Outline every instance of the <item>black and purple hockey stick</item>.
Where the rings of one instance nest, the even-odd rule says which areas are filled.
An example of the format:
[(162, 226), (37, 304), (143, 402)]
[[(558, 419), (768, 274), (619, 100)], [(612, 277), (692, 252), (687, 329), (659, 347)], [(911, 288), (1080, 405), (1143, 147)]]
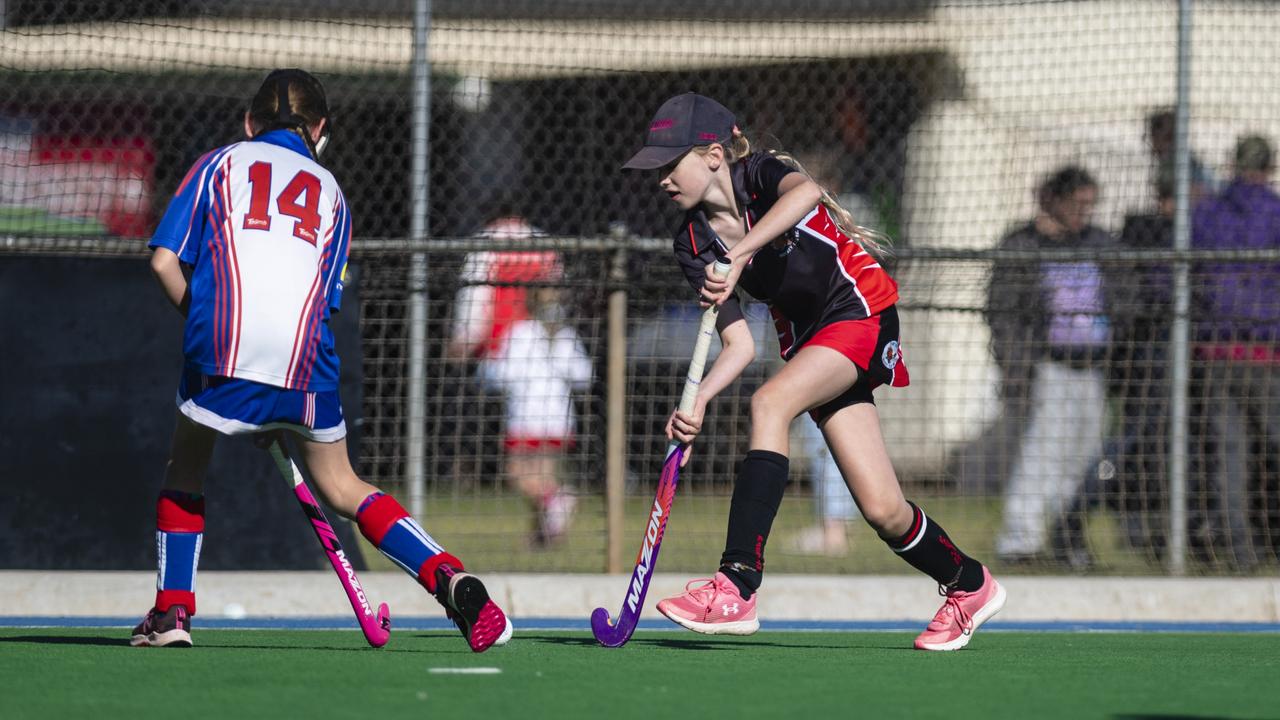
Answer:
[(375, 648), (384, 646), (388, 642), (390, 631), (389, 607), (382, 603), (375, 614), (353, 567), (349, 561), (336, 534), (283, 445), (283, 439), (277, 438), (270, 443), (269, 450), (281, 474), (291, 485), (296, 496), (331, 564), (342, 584), (368, 643)]
[[(623, 606), (617, 618), (613, 619), (604, 607), (594, 609), (591, 618), (592, 631), (598, 642), (607, 647), (620, 647), (630, 639), (639, 619), (657, 559), (679, 480), (680, 466), (685, 452), (683, 443), (674, 439), (668, 446), (654, 502), (650, 510), (645, 534), (630, 580)], [(718, 306), (713, 305), (704, 311), (679, 406), (681, 413), (691, 413), (694, 407), (718, 313)], [(730, 269), (729, 264), (717, 262), (714, 271), (721, 276), (726, 276)]]

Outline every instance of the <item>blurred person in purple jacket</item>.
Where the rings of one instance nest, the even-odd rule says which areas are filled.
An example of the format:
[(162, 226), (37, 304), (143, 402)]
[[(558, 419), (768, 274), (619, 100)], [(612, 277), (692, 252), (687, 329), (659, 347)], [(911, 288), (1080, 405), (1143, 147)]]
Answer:
[[(1194, 454), (1197, 488), (1192, 498), (1191, 544), (1204, 559), (1223, 561), (1240, 570), (1250, 570), (1258, 563), (1255, 531), (1249, 524), (1253, 501), (1260, 497), (1257, 468), (1280, 461), (1273, 443), (1280, 439), (1280, 262), (1245, 261), (1225, 262), (1210, 261), (1193, 268), (1193, 355), (1197, 370), (1194, 437), (1199, 441), (1199, 452)], [(1269, 186), (1275, 169), (1273, 146), (1262, 136), (1242, 136), (1235, 148), (1233, 181), (1218, 195), (1204, 200), (1193, 212), (1192, 243), (1197, 250), (1280, 249), (1280, 196)]]
[(995, 263), (988, 289), (986, 313), (991, 333), (991, 353), (1006, 377), (1022, 376), (1030, 380), (1030, 415), (1019, 419), (1022, 437), (1004, 489), (1003, 523), (995, 542), (996, 555), (1006, 563), (1035, 561), (1046, 552), (1050, 527), (1057, 523), (1081, 487), (1087, 466), (1101, 454), (1106, 421), (1105, 364), (1112, 340), (1109, 312), (1111, 287), (1096, 252), (1115, 245), (1110, 235), (1091, 220), (1099, 193), (1098, 182), (1081, 166), (1065, 165), (1046, 177), (1035, 192), (1039, 210), (1032, 220), (1014, 228), (1000, 240), (999, 249), (1015, 251), (1072, 251), (1076, 257), (1038, 260), (1002, 259)]

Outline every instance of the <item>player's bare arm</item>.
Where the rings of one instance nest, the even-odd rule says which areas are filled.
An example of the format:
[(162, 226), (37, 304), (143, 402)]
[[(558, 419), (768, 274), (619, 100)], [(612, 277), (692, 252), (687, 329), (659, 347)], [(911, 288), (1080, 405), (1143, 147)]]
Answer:
[(703, 292), (705, 299), (721, 305), (731, 296), (741, 274), (754, 253), (790, 229), (810, 212), (822, 197), (822, 189), (802, 173), (793, 173), (783, 177), (778, 186), (778, 200), (739, 242), (732, 246), (727, 257), (733, 268), (727, 276), (721, 279), (708, 270)]
[(182, 315), (186, 318), (190, 302), (190, 296), (189, 287), (178, 256), (172, 251), (166, 248), (158, 247), (153, 253), (150, 264), (151, 269), (167, 298)]
[[(677, 439), (689, 445), (700, 432), (707, 406), (712, 399), (738, 378), (755, 357), (754, 339), (745, 320), (739, 319), (720, 330), (720, 335), (723, 347), (712, 366), (700, 384), (693, 413), (687, 414), (675, 410), (668, 419), (666, 430), (668, 439)], [(685, 451), (682, 467), (687, 463), (692, 451), (691, 447)]]

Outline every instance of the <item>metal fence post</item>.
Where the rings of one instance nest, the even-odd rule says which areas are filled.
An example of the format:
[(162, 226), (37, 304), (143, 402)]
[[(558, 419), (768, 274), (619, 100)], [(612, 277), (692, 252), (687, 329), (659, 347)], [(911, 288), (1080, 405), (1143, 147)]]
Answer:
[[(414, 252), (411, 257), (408, 279), (408, 383), (406, 391), (405, 473), (409, 511), (416, 517), (423, 517), (426, 489), (425, 472), (426, 334), (428, 318), (427, 288), (428, 278), (428, 260), (425, 252)], [(428, 40), (431, 11), (431, 0), (416, 0), (414, 12), (412, 69), (412, 143), (410, 236), (414, 241), (425, 239), (429, 232), (429, 176), (430, 72), (428, 53)]]
[[(1170, 360), (1171, 382), (1169, 446), (1169, 507), (1168, 572), (1174, 575), (1184, 575), (1186, 570), (1187, 524), (1187, 495), (1189, 407), (1189, 263), (1184, 259), (1174, 262), (1174, 321), (1171, 329)], [(1190, 195), (1189, 105), (1191, 46), (1191, 0), (1179, 0), (1178, 23), (1177, 80), (1175, 118), (1175, 195), (1174, 250), (1185, 253), (1190, 247), (1189, 209)]]
[(625, 431), (626, 417), (627, 295), (624, 284), (627, 250), (614, 250), (609, 282), (615, 287), (609, 292), (607, 329), (608, 337), (607, 367), (606, 514), (607, 540), (605, 570), (610, 573), (622, 572), (622, 558), (626, 448)]

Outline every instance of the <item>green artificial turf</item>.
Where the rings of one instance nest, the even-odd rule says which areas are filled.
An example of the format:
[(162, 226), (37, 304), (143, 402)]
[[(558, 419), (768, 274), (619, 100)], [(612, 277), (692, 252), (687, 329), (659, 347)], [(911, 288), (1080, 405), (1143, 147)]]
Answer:
[[(128, 648), (125, 629), (0, 629), (0, 718), (22, 718), (300, 718), (640, 718), (695, 717), (736, 718), (869, 718), (1276, 718), (1280, 713), (1280, 638), (1271, 634), (1088, 634), (985, 632), (961, 652), (932, 654), (910, 650), (909, 633), (763, 632), (748, 638), (716, 638), (683, 633), (640, 631), (623, 649), (598, 648), (586, 632), (520, 632), (509, 646), (473, 655), (454, 632), (400, 630), (383, 650), (368, 649), (357, 631), (199, 630), (192, 650)], [(500, 672), (477, 675), (437, 674), (438, 669), (495, 668)]]

